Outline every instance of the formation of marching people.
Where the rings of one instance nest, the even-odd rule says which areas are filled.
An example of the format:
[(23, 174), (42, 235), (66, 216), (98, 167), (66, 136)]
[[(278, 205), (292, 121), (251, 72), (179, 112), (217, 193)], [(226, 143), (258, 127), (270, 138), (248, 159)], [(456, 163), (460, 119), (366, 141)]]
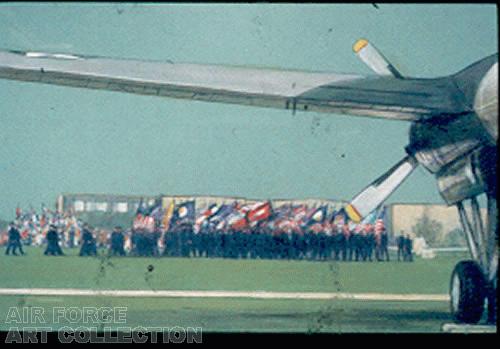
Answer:
[[(245, 207), (238, 204), (216, 206), (212, 205), (196, 217), (194, 213), (194, 202), (172, 205), (166, 210), (159, 210), (159, 205), (149, 209), (140, 208), (131, 228), (126, 230), (117, 225), (111, 232), (93, 227), (80, 221), (70, 213), (59, 213), (46, 210), (41, 214), (16, 214), (16, 221), (9, 223), (6, 254), (24, 254), (22, 241), (27, 245), (46, 245), (44, 255), (64, 255), (62, 248), (80, 247), (79, 256), (96, 256), (98, 249), (107, 249), (110, 256), (150, 256), (216, 258), (282, 259), (286, 260), (389, 261), (389, 237), (380, 214), (370, 217), (361, 224), (351, 224), (342, 209), (326, 218), (326, 207), (315, 208), (308, 211), (303, 207), (284, 206), (273, 211), (269, 202)], [(409, 235), (401, 235), (396, 240), (398, 248), (398, 260), (412, 261), (412, 241)]]
[(186, 225), (164, 235), (165, 255), (175, 257), (195, 257), (273, 259), (366, 261), (389, 261), (388, 242), (388, 234), (384, 231), (377, 235), (372, 231), (353, 232), (348, 229), (340, 231), (336, 229), (332, 231), (317, 231), (295, 232), (273, 231), (267, 227), (257, 227), (244, 230), (233, 230), (221, 231), (208, 227), (196, 233)]

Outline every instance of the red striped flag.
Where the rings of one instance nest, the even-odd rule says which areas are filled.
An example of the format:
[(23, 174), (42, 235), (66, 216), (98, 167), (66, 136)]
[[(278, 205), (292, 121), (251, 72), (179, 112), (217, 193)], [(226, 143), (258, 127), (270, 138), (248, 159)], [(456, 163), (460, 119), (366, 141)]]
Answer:
[(250, 223), (264, 220), (270, 217), (272, 213), (272, 208), (270, 202), (266, 202), (262, 203), (262, 202), (254, 205), (248, 212), (247, 216), (248, 220)]

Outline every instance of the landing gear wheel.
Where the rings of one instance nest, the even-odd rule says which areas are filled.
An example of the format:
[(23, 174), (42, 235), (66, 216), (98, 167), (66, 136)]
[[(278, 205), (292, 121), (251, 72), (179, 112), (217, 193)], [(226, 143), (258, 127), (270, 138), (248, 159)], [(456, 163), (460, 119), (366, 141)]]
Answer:
[(450, 290), (451, 310), (453, 318), (456, 322), (474, 324), (480, 320), (484, 309), (485, 293), (485, 281), (480, 267), (473, 261), (461, 261), (456, 266), (452, 274), (450, 285)]

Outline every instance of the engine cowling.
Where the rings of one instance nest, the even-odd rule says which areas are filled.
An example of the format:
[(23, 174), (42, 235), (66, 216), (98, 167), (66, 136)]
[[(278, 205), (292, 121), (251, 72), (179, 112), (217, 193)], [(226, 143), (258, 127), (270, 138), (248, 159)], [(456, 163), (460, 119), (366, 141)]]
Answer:
[(447, 204), (451, 205), (464, 200), (481, 194), (487, 190), (486, 182), (482, 174), (479, 158), (481, 149), (477, 149), (470, 154), (457, 160), (451, 164), (445, 167), (436, 175), (439, 192)]
[(496, 147), (488, 146), (482, 146), (442, 168), (436, 175), (439, 192), (448, 205), (455, 204), (466, 199), (468, 199), (486, 192), (490, 195), (496, 197), (496, 174), (497, 152)]
[(410, 132), (410, 144), (406, 149), (408, 153), (412, 155), (429, 171), (434, 174), (439, 172), (450, 164), (484, 144), (488, 144), (487, 136), (483, 126), (480, 120), (475, 113), (468, 113), (466, 114), (447, 116), (439, 116), (427, 121), (415, 122), (411, 125)]

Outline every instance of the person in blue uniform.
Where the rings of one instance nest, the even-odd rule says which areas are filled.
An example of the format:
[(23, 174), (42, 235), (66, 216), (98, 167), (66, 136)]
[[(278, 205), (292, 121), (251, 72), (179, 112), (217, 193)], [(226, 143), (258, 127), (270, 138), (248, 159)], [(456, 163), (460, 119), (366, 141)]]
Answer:
[(381, 233), (380, 242), (380, 259), (383, 260), (385, 255), (386, 262), (390, 260), (389, 255), (388, 249), (389, 239), (387, 231), (384, 228)]
[(408, 233), (404, 239), (404, 243), (405, 259), (406, 261), (411, 262), (413, 261), (413, 241)]
[(397, 239), (397, 248), (398, 246), (397, 257), (398, 261), (401, 261), (402, 258), (404, 262), (406, 260), (405, 247), (405, 238), (403, 234), (403, 231), (401, 231), (401, 232)]
[(124, 245), (124, 235), (122, 230), (120, 226), (116, 226), (113, 231), (111, 235), (111, 244), (110, 255), (115, 256), (117, 255), (121, 256), (125, 256)]
[(47, 243), (47, 247), (44, 253), (44, 255), (50, 255), (55, 256), (59, 255), (64, 255), (64, 254), (59, 244), (59, 235), (57, 229), (55, 225), (50, 225), (46, 237)]
[(84, 256), (97, 255), (96, 241), (88, 225), (87, 225), (83, 227), (82, 236), (82, 244), (81, 249), (79, 254), (80, 256)]
[(19, 249), (19, 251), (23, 256), (25, 254), (22, 248), (21, 239), (21, 235), (15, 223), (13, 222), (12, 221), (9, 225), (8, 236), (8, 244), (5, 255), (10, 255), (11, 250), (13, 255), (17, 256), (16, 250)]

